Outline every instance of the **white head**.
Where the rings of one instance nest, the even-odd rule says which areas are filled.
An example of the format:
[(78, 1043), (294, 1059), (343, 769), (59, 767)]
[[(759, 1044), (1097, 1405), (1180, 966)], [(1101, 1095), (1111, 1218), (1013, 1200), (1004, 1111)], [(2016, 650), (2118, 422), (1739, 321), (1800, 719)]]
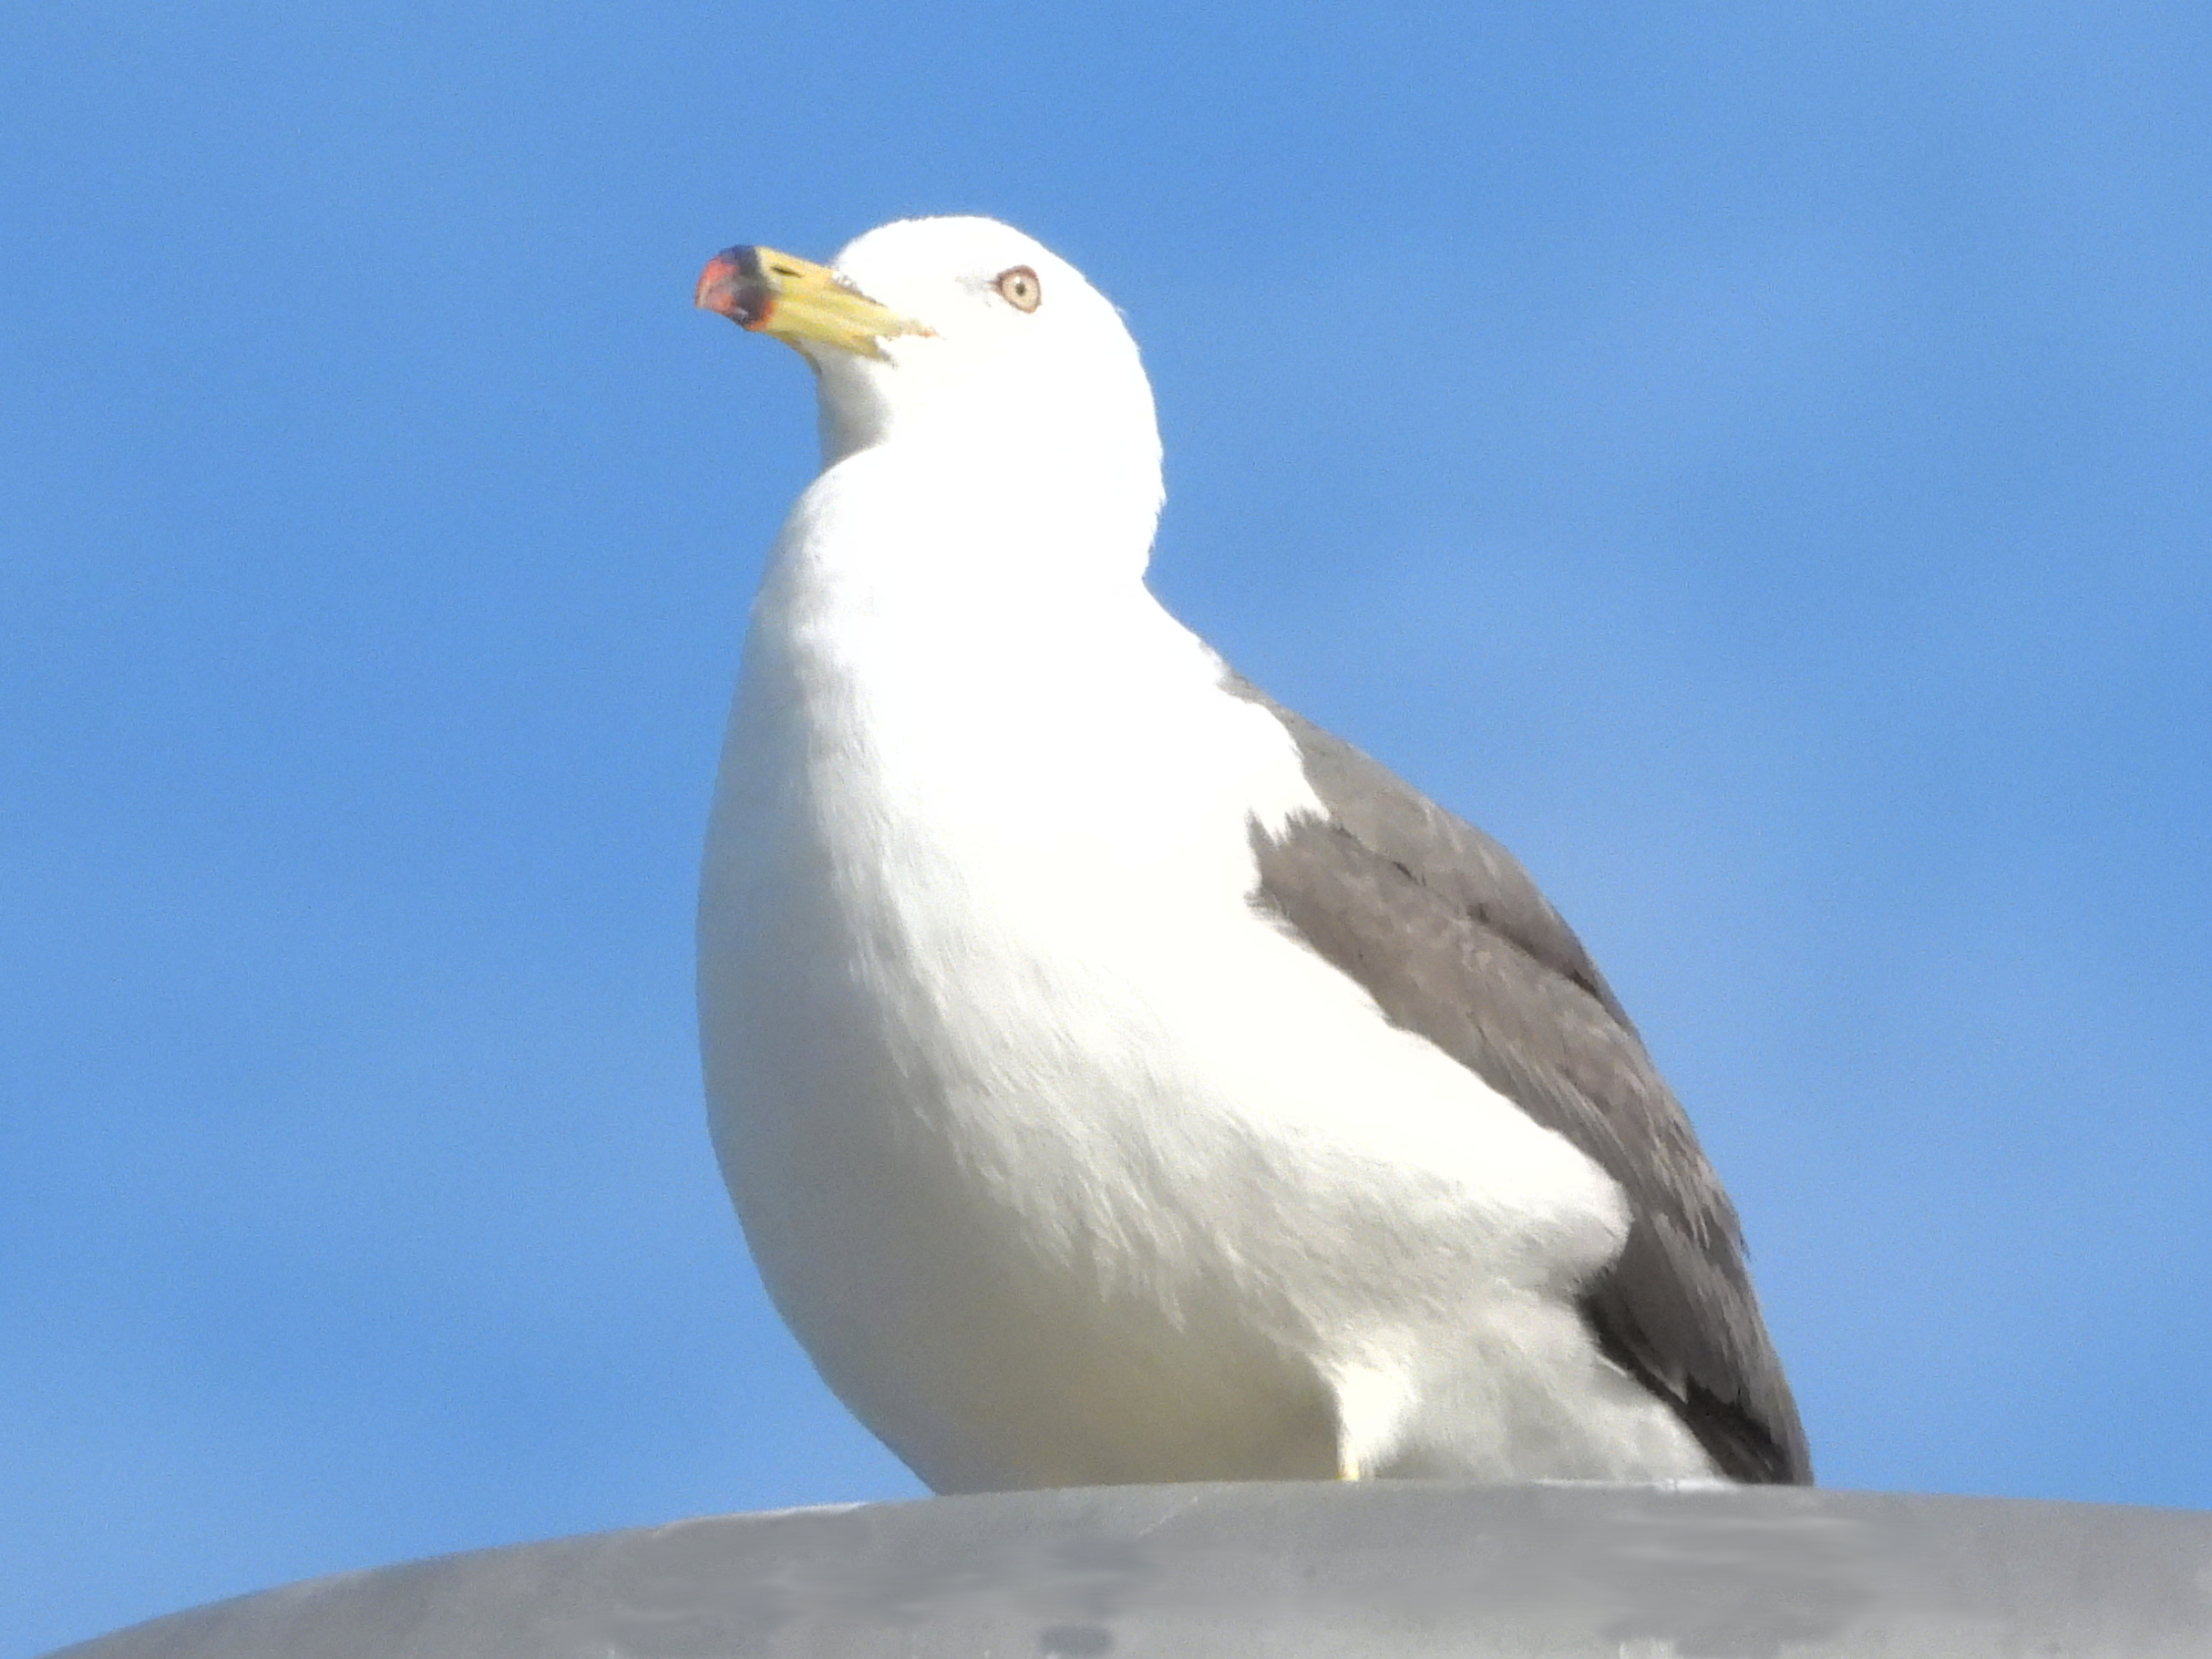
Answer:
[(818, 372), (825, 468), (859, 451), (888, 446), (926, 446), (1051, 475), (1084, 495), (1100, 485), (1123, 497), (1140, 489), (1155, 511), (1159, 499), (1159, 443), (1151, 392), (1135, 344), (1113, 305), (1072, 266), (1019, 231), (985, 217), (947, 217), (891, 222), (849, 242), (828, 269), (762, 248), (733, 248), (707, 266), (697, 303), (794, 345)]

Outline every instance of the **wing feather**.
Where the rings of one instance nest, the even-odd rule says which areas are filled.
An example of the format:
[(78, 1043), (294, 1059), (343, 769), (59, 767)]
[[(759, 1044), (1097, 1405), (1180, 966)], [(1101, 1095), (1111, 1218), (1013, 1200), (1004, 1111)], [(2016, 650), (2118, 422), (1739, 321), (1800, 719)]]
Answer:
[(1604, 1355), (1669, 1403), (1727, 1477), (1747, 1482), (1810, 1483), (1810, 1457), (1794, 1400), (1764, 1327), (1745, 1264), (1739, 1221), (1682, 1109), (1587, 951), (1516, 860), (1491, 838), (1431, 802), (1380, 764), (1233, 677), (1226, 688), (1268, 707), (1293, 736), (1328, 819), (1299, 819), (1277, 837), (1254, 830), (1261, 879), (1256, 902), (1332, 964), (1363, 984), (1391, 1021), (1427, 1038), (1594, 1159), (1620, 1183), (1631, 1204), (1631, 1228), (1621, 1255), (1582, 1289), (1581, 1312)]

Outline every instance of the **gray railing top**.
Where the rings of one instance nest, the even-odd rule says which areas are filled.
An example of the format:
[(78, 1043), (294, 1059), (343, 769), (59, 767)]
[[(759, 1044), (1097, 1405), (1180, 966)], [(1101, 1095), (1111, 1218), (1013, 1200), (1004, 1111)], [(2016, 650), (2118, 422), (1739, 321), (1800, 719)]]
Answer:
[(1450, 1654), (1456, 1659), (1826, 1659), (1832, 1656), (2079, 1659), (2204, 1659), (2212, 1653), (2212, 1514), (2084, 1505), (1760, 1489), (1497, 1488), (1383, 1483), (1089, 1489), (716, 1518), (426, 1561), (285, 1587), (170, 1616), (63, 1651), (69, 1659), (1380, 1659)]

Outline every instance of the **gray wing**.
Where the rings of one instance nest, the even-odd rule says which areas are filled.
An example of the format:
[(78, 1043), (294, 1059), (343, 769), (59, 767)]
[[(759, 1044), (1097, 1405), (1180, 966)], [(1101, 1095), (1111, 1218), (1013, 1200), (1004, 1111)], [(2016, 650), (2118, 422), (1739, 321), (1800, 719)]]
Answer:
[(1493, 839), (1436, 806), (1381, 765), (1231, 675), (1224, 689), (1266, 706), (1291, 732), (1329, 819), (1296, 819), (1279, 839), (1254, 832), (1261, 880), (1257, 902), (1369, 992), (1393, 1024), (1424, 1036), (1598, 1162), (1625, 1189), (1633, 1219), (1622, 1254), (1582, 1290), (1581, 1313), (1604, 1354), (1671, 1406), (1727, 1477), (1743, 1482), (1809, 1483), (1813, 1476), (1804, 1431), (1746, 1272), (1739, 1222), (1686, 1118), (1586, 950), (1518, 862)]

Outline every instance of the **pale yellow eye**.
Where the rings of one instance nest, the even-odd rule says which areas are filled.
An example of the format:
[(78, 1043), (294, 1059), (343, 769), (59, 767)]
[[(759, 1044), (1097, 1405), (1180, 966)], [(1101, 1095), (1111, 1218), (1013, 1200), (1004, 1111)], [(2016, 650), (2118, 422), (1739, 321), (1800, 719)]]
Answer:
[(1011, 304), (1024, 313), (1034, 313), (1042, 302), (1041, 285), (1036, 273), (1028, 266), (1015, 266), (1001, 273), (995, 280), (996, 291)]

